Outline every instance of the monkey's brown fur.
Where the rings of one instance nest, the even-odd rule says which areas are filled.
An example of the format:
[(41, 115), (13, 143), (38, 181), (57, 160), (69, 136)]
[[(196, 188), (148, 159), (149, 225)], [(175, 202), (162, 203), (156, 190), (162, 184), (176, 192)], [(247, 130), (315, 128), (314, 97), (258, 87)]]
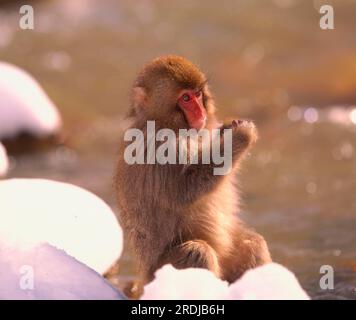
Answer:
[[(139, 269), (144, 282), (152, 280), (155, 271), (164, 264), (171, 263), (177, 268), (198, 267), (207, 268), (223, 279), (232, 282), (242, 275), (246, 270), (271, 261), (269, 252), (263, 237), (245, 227), (238, 218), (238, 196), (234, 180), (239, 161), (247, 149), (257, 138), (256, 129), (252, 122), (238, 120), (221, 128), (233, 128), (232, 148), (233, 170), (229, 175), (213, 175), (214, 164), (193, 164), (189, 165), (175, 164), (143, 164), (128, 165), (124, 159), (124, 150), (127, 144), (122, 140), (116, 177), (117, 195), (120, 212), (120, 220), (135, 250), (139, 263)], [(215, 114), (215, 106), (204, 76), (192, 63), (183, 58), (175, 56), (165, 56), (154, 60), (143, 68), (133, 86), (132, 105), (128, 119), (130, 123), (129, 128), (139, 128), (145, 133), (147, 120), (155, 120), (157, 131), (161, 128), (170, 128), (176, 132), (180, 129), (189, 127), (183, 113), (177, 107), (177, 96), (182, 89), (202, 89), (204, 106), (207, 112), (206, 128), (211, 129), (219, 126)]]

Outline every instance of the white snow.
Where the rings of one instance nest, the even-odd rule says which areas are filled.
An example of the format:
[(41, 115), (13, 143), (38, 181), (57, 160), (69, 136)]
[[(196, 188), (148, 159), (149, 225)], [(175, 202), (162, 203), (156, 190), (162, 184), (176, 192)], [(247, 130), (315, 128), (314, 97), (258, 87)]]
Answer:
[(307, 300), (309, 297), (300, 285), (294, 274), (286, 268), (279, 264), (275, 263), (270, 263), (248, 271), (240, 279), (230, 286), (229, 291), (229, 299), (246, 300)]
[(99, 273), (105, 273), (121, 255), (123, 243), (122, 231), (112, 210), (99, 198), (93, 194), (79, 187), (70, 184), (40, 179), (11, 179), (0, 181), (0, 243), (11, 244), (18, 248), (30, 248), (40, 243), (45, 242), (63, 250), (68, 254), (85, 264)]
[(2, 144), (0, 142), (0, 177), (1, 177), (5, 176), (8, 170), (9, 165), (9, 161), (7, 157), (7, 153), (6, 150)]
[(156, 300), (160, 299), (167, 300), (171, 299), (186, 300), (194, 300), (201, 299), (205, 300), (222, 299), (226, 296), (228, 288), (228, 283), (220, 280), (211, 272), (205, 269), (191, 268), (179, 270), (175, 269), (172, 265), (165, 265), (155, 273), (155, 280), (145, 286), (143, 295), (140, 299), (144, 300), (149, 299)]
[(17, 300), (32, 299), (47, 299), (45, 300), (58, 299), (122, 299), (123, 295), (108, 284), (105, 279), (93, 270), (84, 265), (62, 251), (48, 244), (40, 244), (33, 247), (23, 248), (0, 245), (0, 299), (13, 299)]
[(255, 299), (259, 300), (268, 299), (274, 299), (289, 300), (299, 299), (304, 300), (309, 298), (292, 272), (277, 263), (271, 263), (248, 271), (238, 280), (230, 286), (226, 282), (216, 278), (214, 274), (208, 270), (195, 268), (190, 268), (182, 270), (178, 270), (170, 265), (165, 265), (155, 273), (156, 278), (153, 281), (145, 286), (143, 295), (141, 299), (200, 299), (204, 300), (213, 299), (219, 300), (219, 299), (242, 300)]
[(4, 62), (0, 62), (0, 139), (12, 137), (22, 132), (26, 132), (39, 137), (51, 135), (57, 133), (61, 126), (61, 119), (56, 107), (35, 79), (25, 71), (13, 65)]

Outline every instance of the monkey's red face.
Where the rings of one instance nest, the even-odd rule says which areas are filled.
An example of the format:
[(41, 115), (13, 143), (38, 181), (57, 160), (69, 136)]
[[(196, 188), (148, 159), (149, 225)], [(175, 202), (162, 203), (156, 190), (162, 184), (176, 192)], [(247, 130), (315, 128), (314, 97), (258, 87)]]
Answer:
[(198, 130), (204, 127), (206, 122), (207, 117), (207, 113), (203, 101), (203, 95), (201, 90), (196, 91), (194, 90), (184, 90), (180, 95), (178, 99), (178, 105), (184, 114), (187, 121), (190, 127)]

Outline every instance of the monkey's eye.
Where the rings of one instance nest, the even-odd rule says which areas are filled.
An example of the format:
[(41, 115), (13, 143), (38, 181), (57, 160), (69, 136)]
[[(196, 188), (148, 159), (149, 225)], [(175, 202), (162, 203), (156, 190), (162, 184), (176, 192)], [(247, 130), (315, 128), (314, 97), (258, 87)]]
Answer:
[(182, 97), (183, 101), (187, 102), (190, 101), (190, 96), (188, 94), (184, 94)]
[(195, 95), (197, 98), (201, 97), (202, 93), (202, 91), (200, 90), (196, 92)]

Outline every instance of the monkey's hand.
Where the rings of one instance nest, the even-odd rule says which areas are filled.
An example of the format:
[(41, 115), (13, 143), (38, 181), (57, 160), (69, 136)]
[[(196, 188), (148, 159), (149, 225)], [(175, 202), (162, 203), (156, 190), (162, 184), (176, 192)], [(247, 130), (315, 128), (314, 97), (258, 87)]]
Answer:
[[(182, 201), (182, 205), (194, 202), (201, 195), (206, 194), (215, 187), (225, 174), (215, 174), (214, 169), (218, 167), (212, 158), (209, 164), (203, 164), (199, 158), (199, 163), (196, 165), (189, 165), (184, 167), (184, 174), (179, 173), (179, 175), (175, 176), (174, 181), (178, 181), (178, 185), (182, 186), (180, 189), (190, 191), (182, 193), (185, 197), (181, 196)], [(235, 167), (241, 157), (252, 143), (256, 141), (257, 137), (257, 131), (253, 122), (246, 120), (233, 120), (230, 124), (221, 126), (220, 128), (220, 136), (216, 137), (220, 140), (220, 154), (228, 155), (232, 155), (232, 166)], [(232, 130), (231, 140), (225, 143), (224, 138), (225, 136), (224, 129)], [(190, 188), (193, 184), (196, 188)]]
[(256, 127), (252, 121), (248, 120), (242, 120), (233, 120), (230, 124), (226, 124), (221, 127), (221, 129), (232, 129), (232, 151), (233, 157), (237, 160), (252, 144), (256, 142), (258, 136)]

